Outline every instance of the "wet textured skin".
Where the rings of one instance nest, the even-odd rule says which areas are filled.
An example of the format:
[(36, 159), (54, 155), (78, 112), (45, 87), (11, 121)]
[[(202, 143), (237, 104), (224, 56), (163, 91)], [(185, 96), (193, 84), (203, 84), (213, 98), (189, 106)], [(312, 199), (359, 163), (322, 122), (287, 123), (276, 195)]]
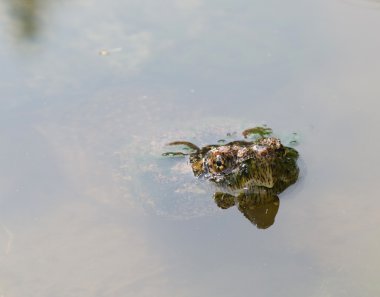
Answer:
[(282, 145), (279, 139), (271, 136), (271, 129), (262, 127), (254, 127), (241, 132), (245, 138), (252, 136), (257, 137), (251, 141), (244, 140), (231, 142), (226, 144), (209, 145), (201, 148), (189, 142), (183, 141), (176, 141), (168, 144), (172, 146), (181, 145), (188, 152), (170, 152), (163, 154), (167, 156), (179, 155), (189, 155), (189, 159), (193, 172), (196, 177), (208, 180), (216, 185), (221, 190), (214, 194), (214, 200), (220, 208), (226, 209), (234, 205), (254, 224), (259, 228), (264, 229), (272, 225), (279, 207), (279, 199), (277, 195), (298, 180), (299, 169), (297, 165), (298, 153), (295, 149)]

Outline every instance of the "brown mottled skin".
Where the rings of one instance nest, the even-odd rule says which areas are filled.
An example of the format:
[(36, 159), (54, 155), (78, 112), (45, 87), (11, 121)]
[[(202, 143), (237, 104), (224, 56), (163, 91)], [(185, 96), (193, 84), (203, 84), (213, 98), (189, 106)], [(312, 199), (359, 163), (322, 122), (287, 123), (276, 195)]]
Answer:
[(299, 172), (297, 164), (298, 152), (292, 148), (283, 146), (278, 138), (266, 136), (272, 131), (268, 128), (257, 127), (245, 130), (243, 134), (246, 139), (250, 133), (259, 134), (259, 138), (252, 141), (235, 141), (221, 145), (210, 145), (200, 148), (191, 143), (183, 141), (172, 142), (168, 145), (184, 145), (191, 151), (189, 158), (193, 173), (197, 177), (206, 179), (216, 184), (223, 192), (216, 192), (213, 197), (218, 206), (224, 209), (236, 205), (247, 218), (259, 228), (266, 228), (273, 224), (279, 205), (278, 194), (297, 181)]

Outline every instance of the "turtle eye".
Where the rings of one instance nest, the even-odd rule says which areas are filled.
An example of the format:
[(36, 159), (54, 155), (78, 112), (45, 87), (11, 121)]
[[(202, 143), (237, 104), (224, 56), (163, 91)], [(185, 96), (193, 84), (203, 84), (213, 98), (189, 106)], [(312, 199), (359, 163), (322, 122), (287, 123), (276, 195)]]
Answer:
[(207, 170), (212, 174), (219, 174), (223, 173), (226, 168), (228, 164), (228, 157), (217, 151), (215, 152), (211, 152), (207, 157), (205, 161), (206, 161)]
[(224, 168), (224, 161), (222, 157), (223, 156), (217, 155), (215, 160), (214, 162), (214, 166), (217, 168), (214, 168), (218, 171), (222, 171)]

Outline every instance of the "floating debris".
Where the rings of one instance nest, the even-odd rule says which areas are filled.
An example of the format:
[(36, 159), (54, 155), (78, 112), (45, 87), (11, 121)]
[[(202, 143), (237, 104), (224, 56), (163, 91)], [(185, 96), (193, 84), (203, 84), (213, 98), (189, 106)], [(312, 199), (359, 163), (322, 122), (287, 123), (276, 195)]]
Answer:
[(166, 152), (162, 154), (162, 156), (169, 157), (183, 157), (189, 155), (181, 152)]
[(107, 56), (111, 54), (112, 53), (118, 52), (122, 51), (122, 48), (115, 48), (113, 49), (103, 49), (99, 51), (99, 55), (103, 56)]
[(245, 139), (246, 138), (251, 137), (255, 137), (259, 136), (260, 137), (264, 137), (268, 136), (272, 134), (272, 129), (264, 126), (262, 127), (257, 127), (244, 130), (242, 133)]
[(293, 147), (299, 145), (300, 141), (300, 137), (298, 133), (294, 132), (283, 140), (285, 144)]

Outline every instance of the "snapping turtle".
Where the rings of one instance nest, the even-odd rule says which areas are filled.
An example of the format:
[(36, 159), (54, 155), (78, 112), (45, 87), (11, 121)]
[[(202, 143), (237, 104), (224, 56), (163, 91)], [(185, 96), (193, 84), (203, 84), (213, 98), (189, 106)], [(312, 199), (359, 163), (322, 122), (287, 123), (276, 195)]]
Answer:
[(223, 144), (208, 145), (201, 148), (190, 142), (184, 141), (177, 141), (167, 144), (171, 146), (181, 146), (183, 151), (165, 152), (163, 156), (184, 156), (189, 155), (189, 160), (194, 176), (207, 180), (216, 185), (218, 189), (214, 194), (214, 200), (220, 208), (226, 209), (234, 205), (254, 224), (259, 228), (265, 229), (273, 224), (279, 207), (279, 200), (277, 195), (298, 180), (299, 169), (297, 165), (298, 153), (295, 149), (282, 145), (279, 139), (271, 136), (272, 130), (266, 127), (256, 127), (244, 130), (242, 134), (247, 140), (238, 140)]

